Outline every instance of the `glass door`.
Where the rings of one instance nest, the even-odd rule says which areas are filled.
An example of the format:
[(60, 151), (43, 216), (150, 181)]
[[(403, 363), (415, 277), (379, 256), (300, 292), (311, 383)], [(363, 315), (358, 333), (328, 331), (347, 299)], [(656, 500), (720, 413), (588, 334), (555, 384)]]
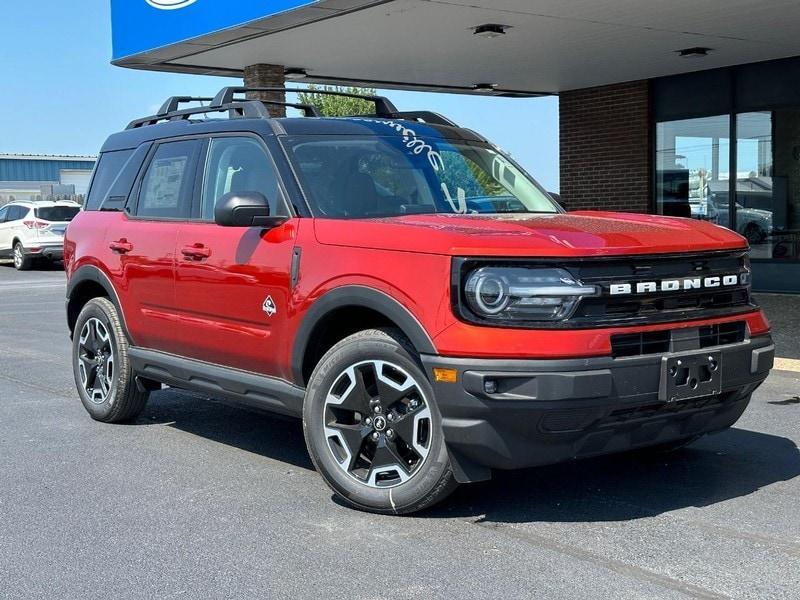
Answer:
[(780, 261), (797, 261), (800, 257), (800, 109), (789, 108), (770, 111), (743, 113), (737, 115), (737, 161), (735, 214), (736, 230), (748, 239), (752, 249), (752, 258)]

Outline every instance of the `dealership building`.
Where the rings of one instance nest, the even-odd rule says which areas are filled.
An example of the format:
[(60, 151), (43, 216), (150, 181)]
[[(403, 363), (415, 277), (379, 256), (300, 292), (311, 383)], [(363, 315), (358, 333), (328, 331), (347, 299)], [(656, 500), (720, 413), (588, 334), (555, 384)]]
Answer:
[(673, 0), (667, 3), (632, 0), (286, 0), (228, 2), (224, 0), (112, 0), (114, 64), (131, 68), (241, 77), (250, 86), (278, 85), (288, 80), (428, 91), (522, 97), (558, 94), (560, 101), (560, 193), (569, 209), (605, 209), (675, 215), (708, 220), (736, 230), (747, 237), (753, 249), (754, 285), (762, 291), (800, 292), (800, 35), (800, 3), (787, 0)]

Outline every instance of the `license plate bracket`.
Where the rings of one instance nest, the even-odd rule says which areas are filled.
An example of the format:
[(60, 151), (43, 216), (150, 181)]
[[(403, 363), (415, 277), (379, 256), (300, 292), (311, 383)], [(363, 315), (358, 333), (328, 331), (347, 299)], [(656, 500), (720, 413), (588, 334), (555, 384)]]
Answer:
[(721, 351), (701, 352), (693, 351), (684, 353), (672, 354), (663, 357), (659, 391), (659, 399), (669, 403), (717, 394), (721, 393)]

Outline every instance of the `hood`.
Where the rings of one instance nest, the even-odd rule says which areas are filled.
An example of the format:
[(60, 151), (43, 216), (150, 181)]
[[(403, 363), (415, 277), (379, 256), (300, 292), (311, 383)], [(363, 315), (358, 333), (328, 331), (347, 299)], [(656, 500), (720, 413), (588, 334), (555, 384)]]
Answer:
[(388, 218), (349, 220), (315, 219), (315, 230), (318, 241), (323, 244), (401, 251), (463, 256), (562, 256), (566, 257), (637, 254), (658, 254), (747, 248), (747, 242), (736, 233), (703, 221), (672, 217), (625, 213), (583, 211), (564, 214), (530, 215), (457, 215), (447, 214), (411, 215)]

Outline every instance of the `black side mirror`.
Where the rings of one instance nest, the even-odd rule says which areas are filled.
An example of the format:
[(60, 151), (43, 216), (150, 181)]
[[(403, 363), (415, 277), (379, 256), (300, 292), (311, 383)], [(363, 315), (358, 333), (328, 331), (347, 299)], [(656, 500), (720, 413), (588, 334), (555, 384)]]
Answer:
[(268, 200), (264, 195), (258, 192), (244, 191), (246, 192), (231, 192), (220, 198), (215, 207), (215, 223), (222, 226), (238, 227), (261, 226), (267, 228), (272, 228), (286, 221), (286, 217), (270, 217), (270, 209)]

